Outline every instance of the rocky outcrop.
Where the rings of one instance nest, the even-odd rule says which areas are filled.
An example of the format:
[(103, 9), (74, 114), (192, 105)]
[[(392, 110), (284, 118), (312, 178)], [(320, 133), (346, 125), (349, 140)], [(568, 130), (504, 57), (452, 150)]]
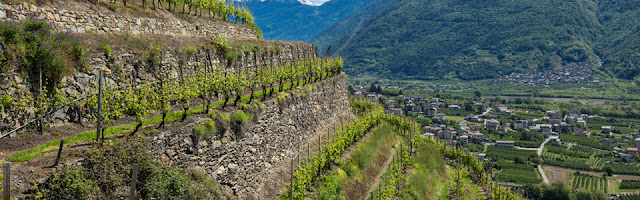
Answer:
[(259, 111), (249, 127), (243, 132), (244, 137), (237, 140), (230, 140), (226, 138), (215, 138), (198, 140), (192, 132), (192, 127), (199, 123), (187, 125), (175, 131), (164, 132), (152, 137), (148, 137), (148, 141), (153, 149), (162, 160), (177, 166), (202, 168), (213, 177), (224, 187), (228, 187), (238, 196), (243, 199), (266, 199), (269, 185), (281, 184), (283, 183), (270, 183), (262, 179), (266, 178), (279, 168), (288, 167), (291, 159), (300, 148), (307, 147), (305, 141), (313, 137), (311, 133), (318, 127), (326, 123), (330, 119), (349, 112), (348, 100), (344, 74), (330, 79), (323, 80), (313, 84), (313, 90), (305, 89), (299, 89), (285, 102), (270, 100), (264, 102), (264, 109)]

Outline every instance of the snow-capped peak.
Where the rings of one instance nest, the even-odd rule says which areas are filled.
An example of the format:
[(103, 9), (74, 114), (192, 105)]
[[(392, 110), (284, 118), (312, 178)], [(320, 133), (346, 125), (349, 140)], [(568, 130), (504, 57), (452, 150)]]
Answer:
[(326, 2), (330, 0), (298, 0), (300, 3), (311, 6), (320, 6)]

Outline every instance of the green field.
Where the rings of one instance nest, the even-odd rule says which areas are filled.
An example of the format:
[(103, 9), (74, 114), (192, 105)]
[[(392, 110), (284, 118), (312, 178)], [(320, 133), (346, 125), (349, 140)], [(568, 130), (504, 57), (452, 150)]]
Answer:
[(578, 174), (571, 174), (570, 177), (570, 184), (572, 189), (581, 188), (583, 188), (592, 191), (600, 191), (606, 194), (608, 193), (608, 180), (604, 179), (601, 177), (596, 177), (588, 175)]
[(452, 121), (457, 121), (455, 122), (463, 121), (465, 117), (463, 116), (446, 116), (446, 119)]
[(537, 173), (536, 169), (533, 165), (529, 164), (519, 164), (509, 161), (503, 160), (499, 160), (501, 161), (496, 162), (496, 166), (500, 169), (497, 174), (498, 180), (501, 182), (507, 182), (519, 184), (534, 184), (542, 182), (541, 176)]

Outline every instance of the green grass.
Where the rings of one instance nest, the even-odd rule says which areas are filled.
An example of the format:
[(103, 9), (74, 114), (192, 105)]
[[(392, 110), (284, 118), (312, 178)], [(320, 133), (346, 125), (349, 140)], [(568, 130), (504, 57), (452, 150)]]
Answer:
[[(56, 140), (38, 146), (14, 153), (6, 158), (7, 161), (16, 162), (26, 162), (50, 152), (56, 151), (61, 141), (62, 140)], [(95, 130), (81, 133), (77, 135), (64, 138), (66, 146), (79, 143), (80, 142), (95, 140), (96, 132)], [(106, 128), (104, 134), (105, 138), (114, 135), (126, 132), (130, 132), (134, 130), (138, 122), (116, 126)], [(182, 118), (182, 111), (175, 111), (167, 114), (165, 121), (169, 123)], [(147, 125), (158, 124), (162, 121), (162, 116), (156, 116), (151, 118), (143, 120), (143, 126)], [(189, 109), (186, 114), (190, 115), (193, 113), (200, 113), (204, 110), (204, 106), (197, 106)], [(210, 104), (211, 109), (222, 105), (225, 102), (221, 100)], [(264, 95), (261, 91), (254, 93), (254, 100), (259, 100)], [(245, 96), (240, 99), (240, 102), (248, 102), (251, 96)], [(288, 89), (292, 83), (285, 83), (282, 89)], [(274, 94), (281, 91), (277, 86), (274, 90)], [(235, 99), (233, 98), (228, 101), (232, 103)], [(266, 91), (268, 96), (270, 91)]]
[(446, 119), (449, 120), (459, 122), (459, 121), (463, 121), (465, 117), (466, 116), (446, 116)]
[(230, 115), (230, 119), (238, 124), (243, 124), (249, 121), (253, 118), (250, 114), (246, 114), (245, 112), (241, 110), (237, 110), (237, 111)]
[(216, 126), (211, 119), (207, 119), (205, 122), (205, 123), (198, 125), (193, 128), (195, 135), (200, 138), (211, 138), (216, 132), (217, 134), (217, 128)]
[[(316, 197), (319, 199), (340, 199), (341, 197), (364, 198), (362, 192), (367, 190), (372, 182), (369, 180), (374, 180), (382, 166), (391, 152), (389, 152), (397, 140), (393, 127), (387, 123), (383, 123), (370, 131), (371, 136), (357, 144), (354, 151), (348, 159), (338, 161), (338, 167), (331, 175), (323, 176), (323, 182), (317, 190)], [(336, 189), (336, 185), (340, 185), (340, 189)], [(342, 177), (345, 172), (347, 177)]]
[(416, 142), (416, 154), (410, 162), (411, 167), (413, 168), (412, 173), (406, 175), (405, 178), (407, 182), (402, 189), (403, 199), (428, 199), (437, 196), (445, 196), (449, 194), (440, 192), (446, 188), (446, 182), (450, 180), (447, 174), (447, 165), (438, 154), (435, 146), (424, 139), (421, 139)]

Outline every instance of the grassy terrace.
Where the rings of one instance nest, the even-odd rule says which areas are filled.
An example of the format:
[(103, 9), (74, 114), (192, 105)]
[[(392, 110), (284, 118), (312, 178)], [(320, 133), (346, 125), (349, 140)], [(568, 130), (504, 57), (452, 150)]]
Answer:
[[(62, 140), (56, 140), (38, 146), (14, 153), (6, 158), (7, 161), (16, 162), (24, 162), (32, 160), (47, 153), (56, 151)], [(96, 135), (96, 130), (81, 133), (77, 135), (64, 138), (66, 146), (89, 141), (94, 140)], [(109, 127), (104, 131), (105, 138), (111, 136), (127, 132), (132, 132), (135, 128), (138, 122), (133, 122), (133, 123)], [(168, 113), (165, 120), (168, 123), (181, 119), (183, 114), (182, 110)], [(148, 125), (159, 124), (162, 120), (161, 116), (156, 116), (143, 120), (143, 127)], [(202, 113), (204, 109), (203, 105), (190, 108), (187, 112), (187, 116), (195, 113)], [(210, 109), (220, 106), (225, 102), (221, 100), (210, 104)], [(254, 100), (258, 100), (265, 95), (261, 91), (254, 93)], [(239, 102), (248, 102), (251, 96), (246, 96), (241, 98)], [(291, 83), (286, 83), (283, 88), (283, 91), (291, 87)], [(280, 92), (279, 87), (274, 87), (274, 94)], [(233, 102), (236, 98), (231, 98), (228, 102)], [(266, 95), (270, 95), (269, 90)]]
[(391, 125), (384, 123), (379, 126), (371, 130), (371, 136), (360, 142), (355, 149), (349, 158), (338, 161), (338, 166), (330, 175), (325, 175), (321, 178), (322, 182), (319, 188), (313, 188), (317, 199), (340, 199), (344, 198), (351, 199), (361, 199), (365, 197), (363, 192), (368, 190), (387, 160), (388, 156), (392, 153), (391, 151), (397, 140), (396, 134)]
[[(416, 155), (410, 161), (407, 172), (404, 176), (406, 181), (402, 186), (400, 194), (402, 199), (451, 199), (450, 189), (456, 187), (456, 183), (457, 173), (454, 166), (446, 164), (433, 144), (424, 139), (419, 139), (416, 143)], [(461, 180), (462, 195), (464, 199), (484, 199), (481, 189), (471, 180), (467, 173), (464, 173)]]

